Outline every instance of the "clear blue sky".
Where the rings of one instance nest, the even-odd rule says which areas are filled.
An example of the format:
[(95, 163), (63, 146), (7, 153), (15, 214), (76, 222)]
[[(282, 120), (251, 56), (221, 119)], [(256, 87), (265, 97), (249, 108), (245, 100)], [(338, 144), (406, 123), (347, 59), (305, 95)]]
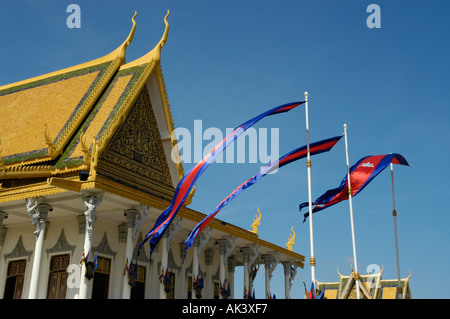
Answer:
[[(75, 1), (10, 1), (1, 3), (0, 18), (0, 85), (28, 78), (97, 58), (116, 48), (129, 33), (132, 14), (137, 10), (137, 29), (133, 42), (127, 51), (127, 60), (131, 61), (149, 51), (159, 40), (164, 30), (163, 17), (170, 8), (168, 41), (163, 50), (162, 65), (175, 125), (193, 130), (194, 120), (202, 120), (203, 128), (215, 127), (225, 131), (268, 109), (287, 102), (302, 100), (306, 90), (310, 95), (310, 142), (342, 134), (344, 122), (348, 125), (349, 153), (351, 165), (365, 155), (401, 153), (413, 167), (395, 166), (395, 185), (401, 273), (403, 278), (412, 273), (410, 282), (413, 298), (449, 298), (449, 210), (445, 200), (449, 197), (449, 122), (450, 118), (449, 63), (450, 50), (448, 17), (450, 2), (444, 0), (426, 1), (377, 0), (313, 1), (286, 0), (282, 1), (185, 0), (173, 1)], [(297, 236), (294, 250), (307, 258), (305, 268), (298, 270), (291, 293), (293, 298), (303, 298), (303, 280), (310, 285), (310, 262), (309, 223), (303, 224), (297, 205), (307, 199), (307, 174), (305, 160), (285, 166), (276, 174), (266, 177), (235, 199), (216, 217), (249, 230), (257, 208), (261, 208), (262, 218), (258, 233), (262, 239), (285, 246), (292, 225)], [(384, 265), (383, 279), (396, 279), (396, 270), (390, 174), (387, 168), (353, 200), (359, 273), (365, 273), (369, 264)], [(343, 202), (313, 216), (317, 280), (337, 281), (337, 268), (343, 274), (349, 274), (353, 257), (348, 202)], [(212, 164), (197, 183), (197, 192), (191, 207), (207, 214), (239, 184), (257, 172), (261, 164)], [(313, 200), (327, 190), (338, 186), (346, 171), (343, 139), (332, 151), (312, 158)], [(291, 112), (264, 119), (254, 128), (279, 128), (281, 155), (306, 143), (304, 107), (300, 107)], [(373, 2), (381, 7), (381, 29), (371, 29), (366, 26), (367, 6)], [(66, 25), (67, 7), (72, 2), (81, 7), (81, 29), (69, 29)], [(272, 286), (276, 296), (283, 297), (282, 265), (278, 265)], [(262, 267), (256, 281), (256, 295), (263, 299), (264, 275)]]

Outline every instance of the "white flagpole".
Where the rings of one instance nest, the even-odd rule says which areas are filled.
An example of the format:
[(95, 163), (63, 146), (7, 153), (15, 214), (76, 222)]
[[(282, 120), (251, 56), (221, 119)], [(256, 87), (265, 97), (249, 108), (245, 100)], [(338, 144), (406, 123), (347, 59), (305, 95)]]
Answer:
[(390, 165), (391, 167), (391, 178), (392, 190), (393, 206), (393, 210), (394, 230), (395, 237), (396, 257), (397, 266), (398, 286), (398, 293), (402, 293), (401, 285), (400, 268), (399, 259), (398, 242), (397, 231), (397, 227), (396, 218), (397, 214), (395, 206), (394, 182), (393, 166), (392, 162)]
[(311, 183), (311, 163), (310, 156), (309, 133), (309, 126), (308, 103), (308, 92), (305, 92), (305, 102), (306, 124), (306, 128), (307, 150), (307, 164), (308, 186), (309, 213), (310, 235), (310, 243), (311, 255), (310, 259), (311, 275), (311, 280), (315, 287), (316, 280), (315, 271), (315, 263), (316, 265), (314, 254), (313, 226), (312, 200)]
[(347, 131), (347, 126), (348, 125), (344, 124), (345, 145), (346, 151), (347, 176), (348, 189), (349, 203), (350, 211), (351, 227), (352, 237), (353, 249), (353, 253), (355, 269), (355, 274), (354, 274), (356, 282), (356, 289), (357, 299), (360, 299), (360, 286), (358, 269), (356, 251), (355, 236), (354, 227), (353, 214), (352, 195), (350, 175), (349, 160), (348, 150)]

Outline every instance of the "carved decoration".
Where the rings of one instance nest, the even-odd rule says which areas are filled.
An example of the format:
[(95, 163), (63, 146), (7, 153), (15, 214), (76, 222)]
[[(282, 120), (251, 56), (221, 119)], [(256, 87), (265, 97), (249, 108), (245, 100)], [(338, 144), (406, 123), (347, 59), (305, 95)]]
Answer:
[(33, 250), (27, 251), (24, 246), (23, 244), (22, 235), (20, 235), (15, 247), (12, 251), (12, 252), (8, 254), (4, 254), (5, 261), (8, 259), (12, 258), (27, 257), (28, 261), (29, 261), (31, 256), (33, 252)]
[(93, 246), (91, 251), (95, 252), (94, 251), (98, 253), (107, 255), (115, 257), (117, 253), (110, 248), (107, 237), (106, 232), (105, 232), (101, 241), (98, 246), (94, 247)]
[(293, 248), (292, 248), (295, 243), (295, 237), (296, 235), (293, 229), (293, 227), (291, 227), (292, 234), (293, 235), (289, 234), (289, 239), (286, 245), (286, 246), (289, 251), (293, 251)]
[(251, 232), (255, 234), (257, 234), (257, 229), (259, 225), (260, 227), (261, 215), (260, 208), (258, 208), (257, 211), (259, 215), (259, 217), (256, 213), (255, 216), (252, 226), (251, 224), (252, 229)]
[(133, 186), (141, 190), (152, 193), (157, 192), (159, 196), (168, 199), (172, 199), (173, 186), (167, 161), (161, 139), (155, 115), (154, 115), (150, 98), (147, 88), (145, 86), (138, 98), (121, 126), (113, 136), (106, 150), (100, 155), (99, 162), (99, 169), (97, 173), (110, 179)]
[(67, 240), (64, 232), (64, 228), (62, 228), (61, 231), (60, 235), (57, 241), (53, 247), (49, 249), (46, 249), (47, 256), (47, 258), (50, 253), (53, 253), (71, 251), (71, 255), (73, 256), (74, 251), (76, 247), (76, 245), (70, 245)]

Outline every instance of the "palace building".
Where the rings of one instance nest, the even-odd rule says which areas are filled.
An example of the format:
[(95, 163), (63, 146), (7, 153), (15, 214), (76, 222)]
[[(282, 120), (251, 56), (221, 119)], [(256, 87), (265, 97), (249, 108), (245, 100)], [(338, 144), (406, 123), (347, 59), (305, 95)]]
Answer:
[[(147, 242), (137, 255), (137, 248), (162, 211), (170, 205), (177, 184), (184, 175), (183, 165), (171, 159), (173, 148), (176, 156), (176, 140), (170, 139), (174, 126), (161, 66), (161, 52), (168, 36), (169, 26), (166, 15), (164, 35), (152, 50), (134, 61), (126, 62), (126, 51), (132, 40), (136, 26), (133, 16), (130, 34), (117, 49), (101, 58), (65, 69), (0, 87), (0, 267), (0, 299), (56, 299), (201, 298), (244, 298), (233, 293), (236, 286), (252, 292), (252, 282), (257, 266), (264, 265), (267, 297), (271, 296), (270, 281), (275, 267), (284, 267), (285, 297), (289, 298), (290, 286), (298, 267), (303, 268), (304, 256), (259, 238), (257, 234), (217, 219), (212, 220), (188, 251), (183, 263), (184, 240), (197, 223), (204, 218), (205, 214), (183, 206), (149, 260)], [(235, 267), (243, 267), (243, 278), (234, 277)], [(191, 191), (187, 206), (194, 195)]]
[(360, 275), (352, 270), (351, 275), (344, 276), (338, 270), (339, 282), (321, 282), (317, 281), (317, 286), (318, 293), (322, 292), (325, 299), (357, 299), (356, 292), (356, 280), (360, 281), (359, 282), (360, 298), (365, 299), (411, 299), (411, 294), (409, 282), (411, 274), (406, 278), (386, 280), (382, 278), (383, 269), (375, 274)]

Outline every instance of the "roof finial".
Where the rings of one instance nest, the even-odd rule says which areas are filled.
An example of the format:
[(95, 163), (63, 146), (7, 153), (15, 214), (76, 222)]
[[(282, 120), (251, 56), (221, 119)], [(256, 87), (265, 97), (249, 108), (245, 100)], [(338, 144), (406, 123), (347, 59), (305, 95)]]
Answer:
[(159, 43), (161, 49), (164, 46), (167, 41), (167, 39), (169, 28), (169, 24), (167, 20), (168, 15), (169, 17), (170, 12), (171, 11), (167, 10), (167, 13), (164, 19), (164, 22), (166, 26), (165, 29), (164, 33)]
[(293, 251), (293, 248), (292, 248), (295, 243), (295, 237), (296, 235), (293, 229), (293, 225), (291, 228), (292, 234), (289, 234), (289, 239), (287, 244), (286, 245), (286, 246), (289, 251)]
[(260, 224), (261, 218), (261, 214), (260, 209), (258, 206), (257, 212), (259, 213), (259, 217), (255, 213), (255, 217), (252, 226), (251, 224), (252, 229), (251, 232), (255, 234), (257, 234), (257, 229)]
[(119, 50), (118, 56), (119, 56), (122, 61), (125, 61), (125, 55), (126, 49), (131, 43), (133, 39), (136, 27), (135, 16), (136, 18), (137, 12), (136, 10), (131, 20), (133, 24), (132, 28), (128, 36), (125, 40), (119, 47), (117, 50)]

